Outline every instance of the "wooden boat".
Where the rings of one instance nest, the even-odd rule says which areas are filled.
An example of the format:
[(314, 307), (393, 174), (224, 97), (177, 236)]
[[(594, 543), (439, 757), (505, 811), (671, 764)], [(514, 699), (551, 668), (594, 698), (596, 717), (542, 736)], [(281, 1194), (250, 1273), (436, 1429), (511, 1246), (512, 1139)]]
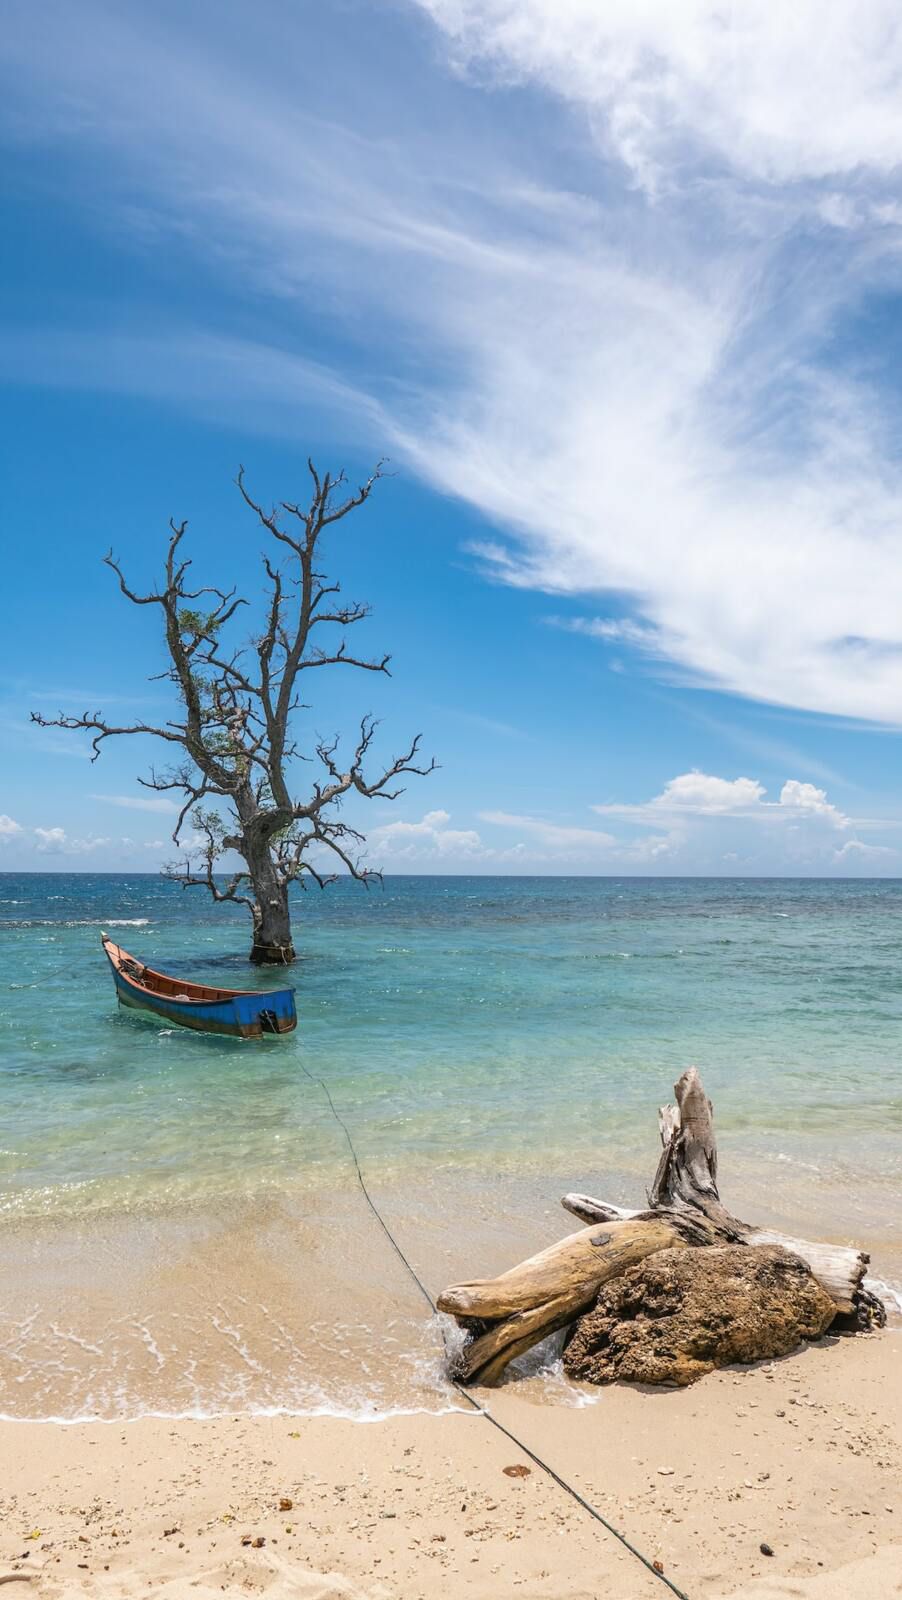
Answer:
[(193, 983), (150, 969), (116, 944), (105, 933), (101, 935), (103, 948), (111, 966), (119, 1004), (149, 1012), (172, 1023), (202, 1031), (247, 1038), (259, 1037), (265, 1033), (288, 1033), (297, 1026), (294, 990), (288, 989), (254, 992), (227, 989)]

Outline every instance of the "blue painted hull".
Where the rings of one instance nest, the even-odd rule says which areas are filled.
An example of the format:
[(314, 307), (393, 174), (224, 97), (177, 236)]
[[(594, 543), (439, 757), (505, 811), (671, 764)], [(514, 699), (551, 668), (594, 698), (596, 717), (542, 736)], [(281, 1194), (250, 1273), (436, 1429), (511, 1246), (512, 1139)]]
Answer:
[[(297, 1023), (294, 993), (289, 989), (262, 992), (220, 991), (174, 979), (144, 967), (110, 941), (104, 940), (104, 949), (112, 969), (118, 1000), (124, 1006), (151, 1014), (175, 1025), (201, 1031), (246, 1038), (292, 1031)], [(124, 962), (133, 967), (133, 973), (123, 969)]]

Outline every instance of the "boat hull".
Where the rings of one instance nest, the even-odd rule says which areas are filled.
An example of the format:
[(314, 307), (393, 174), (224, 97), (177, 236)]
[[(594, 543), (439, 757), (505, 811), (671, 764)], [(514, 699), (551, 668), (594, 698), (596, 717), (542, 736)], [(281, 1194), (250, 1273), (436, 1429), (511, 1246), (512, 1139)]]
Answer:
[[(104, 949), (110, 964), (120, 1005), (193, 1030), (240, 1038), (252, 1038), (293, 1031), (297, 1024), (294, 994), (291, 989), (263, 992), (219, 991), (174, 979), (144, 967), (110, 941), (104, 940)], [(122, 969), (124, 962), (141, 972), (141, 979)], [(159, 985), (156, 992), (149, 984)]]

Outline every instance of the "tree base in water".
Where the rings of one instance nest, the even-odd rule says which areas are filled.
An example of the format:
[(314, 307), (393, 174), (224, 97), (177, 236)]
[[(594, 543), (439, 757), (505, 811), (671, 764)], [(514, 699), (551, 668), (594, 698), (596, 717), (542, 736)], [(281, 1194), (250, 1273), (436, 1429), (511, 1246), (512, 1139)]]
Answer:
[(264, 943), (255, 941), (252, 946), (249, 959), (253, 964), (285, 966), (294, 962), (296, 958), (294, 947), (290, 942), (286, 944)]

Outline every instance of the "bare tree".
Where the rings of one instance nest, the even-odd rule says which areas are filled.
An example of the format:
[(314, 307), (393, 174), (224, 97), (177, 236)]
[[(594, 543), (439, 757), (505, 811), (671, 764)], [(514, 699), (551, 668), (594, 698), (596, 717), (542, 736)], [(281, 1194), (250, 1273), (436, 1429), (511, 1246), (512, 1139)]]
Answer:
[[(381, 463), (356, 493), (347, 492), (345, 473), (321, 476), (308, 460), (312, 489), (307, 507), (284, 501), (268, 512), (248, 494), (241, 467), (236, 486), (273, 544), (262, 556), (266, 577), (265, 625), (260, 636), (234, 650), (226, 646), (223, 632), (245, 600), (214, 586), (188, 587), (191, 562), (179, 554), (187, 523), (172, 523), (163, 586), (145, 595), (132, 590), (111, 550), (103, 560), (117, 575), (122, 593), (135, 605), (160, 607), (170, 664), (162, 675), (176, 686), (183, 720), (115, 726), (98, 713), (48, 718), (34, 711), (31, 719), (41, 726), (91, 731), (95, 761), (104, 740), (125, 735), (150, 735), (175, 748), (172, 767), (138, 781), (153, 790), (178, 792), (182, 801), (172, 839), (178, 844), (187, 821), (193, 834), (182, 861), (167, 866), (165, 874), (185, 886), (205, 886), (215, 899), (247, 905), (253, 920), (252, 962), (285, 963), (294, 960), (288, 886), (311, 879), (322, 887), (338, 875), (322, 869), (329, 857), (364, 885), (379, 875), (360, 863), (364, 837), (340, 817), (345, 795), (394, 799), (403, 791), (392, 784), (403, 774), (428, 774), (436, 764), (417, 765), (420, 735), (381, 772), (366, 775), (376, 723), (365, 715), (348, 761), (341, 760), (339, 740), (319, 741), (302, 757), (320, 764), (306, 800), (295, 799), (291, 786), (292, 764), (302, 756), (292, 732), (293, 714), (303, 707), (297, 691), (300, 674), (336, 665), (388, 674), (390, 656), (369, 660), (349, 654), (343, 631), (370, 614), (367, 605), (342, 602), (338, 582), (330, 582), (318, 567), (318, 547), (325, 530), (365, 504), (381, 474)], [(241, 856), (244, 865), (227, 876), (217, 866), (228, 851)]]

